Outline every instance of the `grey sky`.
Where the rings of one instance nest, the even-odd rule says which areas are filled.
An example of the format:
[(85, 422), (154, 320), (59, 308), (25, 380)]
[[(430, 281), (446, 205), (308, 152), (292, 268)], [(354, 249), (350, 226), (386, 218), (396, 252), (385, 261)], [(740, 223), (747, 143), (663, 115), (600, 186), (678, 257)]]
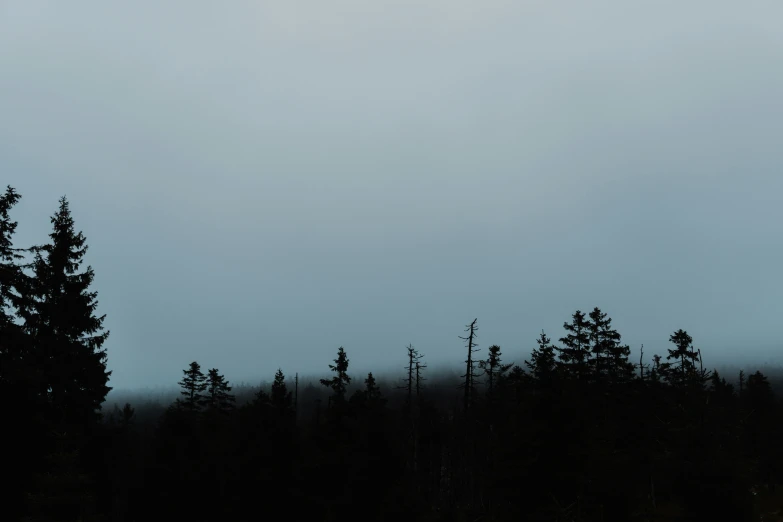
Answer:
[(528, 354), (541, 328), (557, 339), (572, 311), (601, 306), (631, 345), (662, 353), (672, 330), (687, 328), (710, 363), (734, 348), (744, 357), (768, 358), (779, 345), (783, 200), (783, 3), (775, 1), (425, 1), (138, 1), (130, 2), (6, 0), (0, 3), (0, 180), (16, 187), (25, 197), (16, 210), (19, 246), (45, 241), (58, 196), (68, 195), (78, 226), (87, 235), (102, 310), (112, 334), (107, 345), (114, 387), (174, 384), (191, 359), (222, 370), (230, 381), (269, 379), (279, 365), (286, 373), (324, 371), (340, 345), (344, 345), (356, 370), (401, 366), (408, 342), (422, 349), (431, 365), (462, 361), (462, 326), (478, 316), (482, 348), (495, 342), (517, 363)]

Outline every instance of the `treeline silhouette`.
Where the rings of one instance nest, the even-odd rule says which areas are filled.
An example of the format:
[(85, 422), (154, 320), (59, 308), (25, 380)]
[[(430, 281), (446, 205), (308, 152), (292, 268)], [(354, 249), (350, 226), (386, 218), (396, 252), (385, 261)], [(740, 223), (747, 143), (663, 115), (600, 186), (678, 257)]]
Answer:
[(783, 504), (776, 488), (783, 477), (783, 411), (766, 376), (759, 371), (727, 377), (705, 367), (703, 357), (685, 329), (670, 333), (671, 348), (664, 354), (631, 361), (629, 349), (604, 311), (574, 312), (556, 343), (543, 332), (525, 361), (506, 362), (500, 346), (479, 347), (479, 320), (470, 321), (462, 334), (464, 363), (458, 382), (430, 378), (422, 354), (412, 345), (401, 349), (399, 385), (380, 385), (374, 374), (353, 375), (347, 351), (339, 346), (326, 378), (305, 384), (278, 369), (272, 383), (237, 401), (232, 385), (217, 368), (202, 368), (196, 360), (183, 366), (179, 397), (160, 411), (140, 417), (131, 403), (101, 413), (109, 389), (102, 315), (98, 315), (91, 267), (81, 268), (87, 247), (83, 234), (77, 232), (65, 197), (53, 216), (49, 243), (20, 250), (12, 245), (16, 224), (9, 215), (20, 197), (10, 186), (0, 200), (0, 394), (6, 437), (3, 520), (134, 521), (292, 520), (541, 521), (719, 520), (768, 520)]

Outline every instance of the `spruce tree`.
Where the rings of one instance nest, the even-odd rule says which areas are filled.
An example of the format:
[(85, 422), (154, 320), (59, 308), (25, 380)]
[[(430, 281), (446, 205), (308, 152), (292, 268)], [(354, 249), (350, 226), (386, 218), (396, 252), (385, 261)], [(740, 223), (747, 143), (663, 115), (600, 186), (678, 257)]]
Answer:
[(487, 377), (486, 383), (488, 388), (488, 394), (492, 394), (499, 381), (501, 381), (506, 372), (515, 365), (512, 363), (502, 364), (502, 353), (499, 345), (493, 345), (488, 348), (488, 359), (480, 361), (479, 366), (485, 373)]
[(588, 376), (588, 369), (590, 362), (591, 350), (590, 352), (589, 325), (585, 314), (578, 309), (573, 315), (571, 323), (564, 323), (563, 327), (569, 333), (560, 339), (562, 346), (557, 349), (559, 353), (560, 362), (560, 366), (570, 374), (580, 380), (586, 380)]
[(531, 352), (531, 361), (525, 361), (525, 365), (530, 369), (533, 377), (540, 386), (547, 387), (553, 383), (556, 373), (556, 363), (555, 352), (556, 348), (551, 343), (551, 339), (547, 337), (543, 329), (537, 341), (538, 347)]
[(612, 320), (596, 306), (589, 316), (588, 327), (592, 353), (593, 357), (592, 362), (597, 380), (606, 377), (613, 381), (627, 381), (633, 377), (633, 364), (629, 362), (630, 347), (621, 343), (621, 335), (611, 326)]
[(695, 378), (696, 374), (696, 364), (700, 359), (698, 352), (692, 348), (692, 338), (686, 331), (679, 329), (670, 336), (670, 342), (675, 345), (675, 349), (669, 349), (666, 359), (673, 362), (668, 364), (666, 368), (667, 378), (671, 384), (684, 384), (691, 378)]
[(207, 390), (207, 377), (202, 373), (201, 368), (198, 362), (194, 361), (190, 363), (189, 368), (183, 371), (184, 376), (182, 381), (178, 382), (182, 389), (181, 394), (186, 398), (178, 403), (187, 411), (195, 411), (201, 408), (206, 402), (206, 396), (202, 394)]
[(374, 377), (371, 371), (364, 382), (366, 387), (362, 390), (358, 390), (351, 396), (351, 403), (358, 406), (372, 410), (384, 406), (386, 401), (383, 397)]
[(367, 377), (364, 382), (365, 382), (365, 396), (370, 403), (374, 403), (380, 401), (382, 397), (380, 389), (377, 385), (374, 377), (372, 373), (373, 372), (369, 372)]
[(271, 403), (274, 407), (284, 411), (291, 409), (292, 403), (292, 394), (287, 389), (285, 381), (285, 377), (281, 369), (278, 369), (271, 387), (271, 398), (270, 396)]
[[(21, 286), (23, 275), (19, 262), (22, 256), (18, 254), (18, 250), (13, 247), (13, 236), (17, 227), (17, 222), (10, 220), (10, 209), (19, 201), (20, 197), (13, 188), (9, 186), (0, 198), (0, 383), (6, 385), (13, 381), (17, 384), (32, 381), (28, 372), (34, 368), (31, 364), (26, 370), (22, 366), (24, 357), (25, 339), (20, 328), (13, 320), (16, 313), (16, 306), (19, 302), (18, 295), (13, 291)], [(9, 390), (3, 390), (4, 395)]]
[[(4, 332), (12, 324), (13, 315), (8, 308), (13, 302), (15, 297), (12, 291), (19, 282), (20, 270), (18, 262), (21, 257), (13, 246), (13, 236), (16, 230), (18, 223), (10, 219), (10, 209), (22, 198), (10, 185), (0, 199), (0, 332)], [(0, 351), (5, 347), (0, 344)]]
[(329, 365), (330, 370), (336, 374), (332, 379), (320, 379), (320, 383), (333, 391), (332, 401), (336, 404), (344, 403), (347, 386), (352, 381), (347, 373), (349, 362), (347, 355), (343, 347), (339, 347), (336, 360), (334, 358), (334, 364)]
[(209, 408), (213, 410), (219, 411), (224, 413), (229, 411), (234, 407), (235, 399), (234, 395), (230, 393), (232, 389), (223, 375), (219, 374), (218, 369), (214, 368), (209, 370), (206, 380), (206, 392), (207, 390), (206, 402)]
[(32, 275), (25, 279), (23, 292), (26, 296), (20, 301), (19, 314), (24, 321), (24, 329), (32, 337), (35, 360), (44, 373), (39, 392), (46, 397), (56, 415), (57, 422), (77, 426), (83, 426), (98, 419), (101, 405), (111, 388), (107, 385), (111, 372), (106, 369), (106, 352), (101, 348), (110, 333), (102, 329), (105, 316), (97, 316), (97, 293), (89, 290), (94, 280), (94, 270), (89, 266), (80, 271), (87, 249), (86, 240), (82, 232), (76, 232), (68, 201), (62, 197), (58, 211), (50, 218), (54, 229), (49, 235), (51, 242), (31, 249), (34, 255), (31, 265)]

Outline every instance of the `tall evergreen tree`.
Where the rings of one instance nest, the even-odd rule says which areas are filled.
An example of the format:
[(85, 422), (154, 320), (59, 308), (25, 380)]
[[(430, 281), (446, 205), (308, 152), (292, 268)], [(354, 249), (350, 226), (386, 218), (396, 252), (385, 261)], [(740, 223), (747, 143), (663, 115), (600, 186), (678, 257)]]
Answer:
[(10, 185), (4, 194), (0, 196), (0, 383), (8, 383), (12, 380), (18, 383), (31, 380), (27, 374), (32, 368), (23, 369), (21, 365), (24, 354), (25, 344), (21, 329), (15, 324), (16, 306), (19, 302), (18, 297), (14, 290), (20, 287), (23, 275), (19, 262), (22, 257), (13, 246), (13, 236), (17, 227), (17, 222), (10, 220), (10, 210), (21, 198)]
[(202, 407), (206, 402), (207, 398), (203, 394), (207, 389), (207, 377), (204, 375), (198, 362), (194, 361), (190, 363), (189, 368), (183, 371), (184, 376), (182, 381), (178, 382), (182, 389), (181, 394), (186, 398), (179, 403), (183, 408), (189, 411), (195, 411)]
[[(688, 380), (696, 377), (696, 363), (700, 361), (699, 353), (692, 347), (692, 337), (686, 331), (679, 329), (670, 336), (670, 342), (674, 344), (676, 348), (668, 350), (667, 363), (665, 370), (666, 376), (670, 383), (675, 384), (685, 384)], [(668, 361), (674, 361), (669, 364)]]
[(592, 361), (597, 379), (608, 378), (613, 381), (626, 381), (632, 378), (634, 369), (633, 364), (629, 361), (630, 347), (621, 343), (621, 335), (611, 326), (612, 320), (596, 306), (589, 315), (589, 319), (587, 323), (593, 358)]
[(480, 361), (479, 367), (483, 369), (487, 377), (486, 383), (488, 388), (488, 393), (491, 395), (499, 381), (501, 380), (507, 371), (515, 365), (511, 363), (504, 364), (502, 361), (502, 354), (500, 346), (493, 345), (488, 348), (488, 359)]
[(230, 393), (232, 388), (222, 374), (220, 375), (218, 369), (214, 368), (209, 370), (206, 379), (206, 389), (207, 393), (206, 400), (207, 405), (210, 409), (222, 412), (228, 412), (234, 407), (235, 399), (234, 395)]
[(292, 394), (287, 389), (285, 381), (285, 377), (281, 369), (278, 369), (271, 387), (271, 395), (270, 399), (273, 406), (281, 410), (286, 411), (290, 409), (292, 405)]
[(556, 348), (551, 343), (551, 339), (542, 331), (537, 341), (538, 347), (531, 352), (531, 361), (525, 361), (525, 365), (530, 369), (533, 377), (540, 386), (547, 387), (553, 383), (556, 373), (557, 367), (555, 353)]
[(94, 280), (94, 272), (91, 266), (80, 272), (87, 249), (86, 240), (82, 232), (76, 232), (68, 201), (62, 197), (58, 211), (50, 218), (54, 229), (50, 234), (50, 243), (33, 248), (32, 276), (26, 279), (24, 291), (26, 297), (20, 301), (19, 315), (23, 318), (25, 331), (32, 337), (36, 361), (42, 369), (44, 376), (40, 391), (49, 401), (60, 423), (82, 426), (98, 419), (101, 405), (111, 388), (107, 385), (111, 372), (106, 369), (106, 352), (101, 348), (110, 333), (102, 329), (105, 316), (97, 316), (97, 293), (89, 290)]
[(562, 346), (557, 348), (560, 360), (559, 363), (567, 373), (574, 376), (580, 380), (586, 380), (588, 377), (588, 369), (590, 362), (591, 353), (590, 348), (589, 325), (585, 314), (578, 309), (573, 315), (571, 323), (564, 323), (563, 327), (569, 333), (560, 339)]
[(366, 387), (362, 390), (357, 390), (351, 398), (351, 402), (365, 408), (372, 410), (385, 405), (386, 401), (383, 397), (380, 389), (377, 384), (372, 372), (369, 372), (364, 382)]
[(330, 379), (321, 379), (319, 383), (329, 388), (333, 391), (332, 401), (336, 404), (344, 403), (347, 386), (352, 381), (347, 373), (349, 362), (347, 355), (343, 347), (339, 347), (336, 360), (334, 358), (334, 364), (329, 364), (330, 370), (336, 374)]
[(14, 449), (4, 463), (4, 470), (7, 477), (13, 477), (4, 488), (6, 501), (2, 510), (8, 519), (16, 519), (26, 508), (24, 501), (24, 492), (35, 486), (30, 483), (39, 464), (33, 455), (40, 456), (39, 450), (42, 446), (40, 436), (46, 431), (41, 423), (40, 413), (46, 410), (46, 398), (40, 390), (41, 366), (29, 356), (29, 339), (13, 318), (18, 314), (19, 294), (25, 276), (20, 265), (21, 256), (13, 245), (13, 237), (18, 224), (10, 218), (11, 209), (22, 198), (10, 185), (0, 197), (0, 409), (3, 413), (4, 423), (9, 429), (5, 429), (5, 446)]
[(12, 303), (15, 297), (12, 291), (18, 283), (20, 274), (20, 268), (18, 263), (21, 257), (13, 246), (13, 236), (16, 230), (18, 223), (10, 219), (10, 210), (22, 198), (10, 185), (4, 194), (0, 196), (0, 332), (4, 331), (12, 322), (13, 315), (8, 308)]

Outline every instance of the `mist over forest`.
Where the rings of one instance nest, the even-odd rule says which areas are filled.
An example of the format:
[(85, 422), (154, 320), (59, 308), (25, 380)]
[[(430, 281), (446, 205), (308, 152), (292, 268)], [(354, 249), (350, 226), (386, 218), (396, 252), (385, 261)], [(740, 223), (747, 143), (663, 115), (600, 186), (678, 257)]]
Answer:
[(783, 167), (783, 3), (772, 1), (485, 0), (212, 2), (203, 1), (7, 0), (0, 2), (0, 409), (5, 440), (0, 520), (27, 522), (247, 522), (282, 517), (292, 521), (535, 522), (783, 521), (783, 341), (780, 330)]

